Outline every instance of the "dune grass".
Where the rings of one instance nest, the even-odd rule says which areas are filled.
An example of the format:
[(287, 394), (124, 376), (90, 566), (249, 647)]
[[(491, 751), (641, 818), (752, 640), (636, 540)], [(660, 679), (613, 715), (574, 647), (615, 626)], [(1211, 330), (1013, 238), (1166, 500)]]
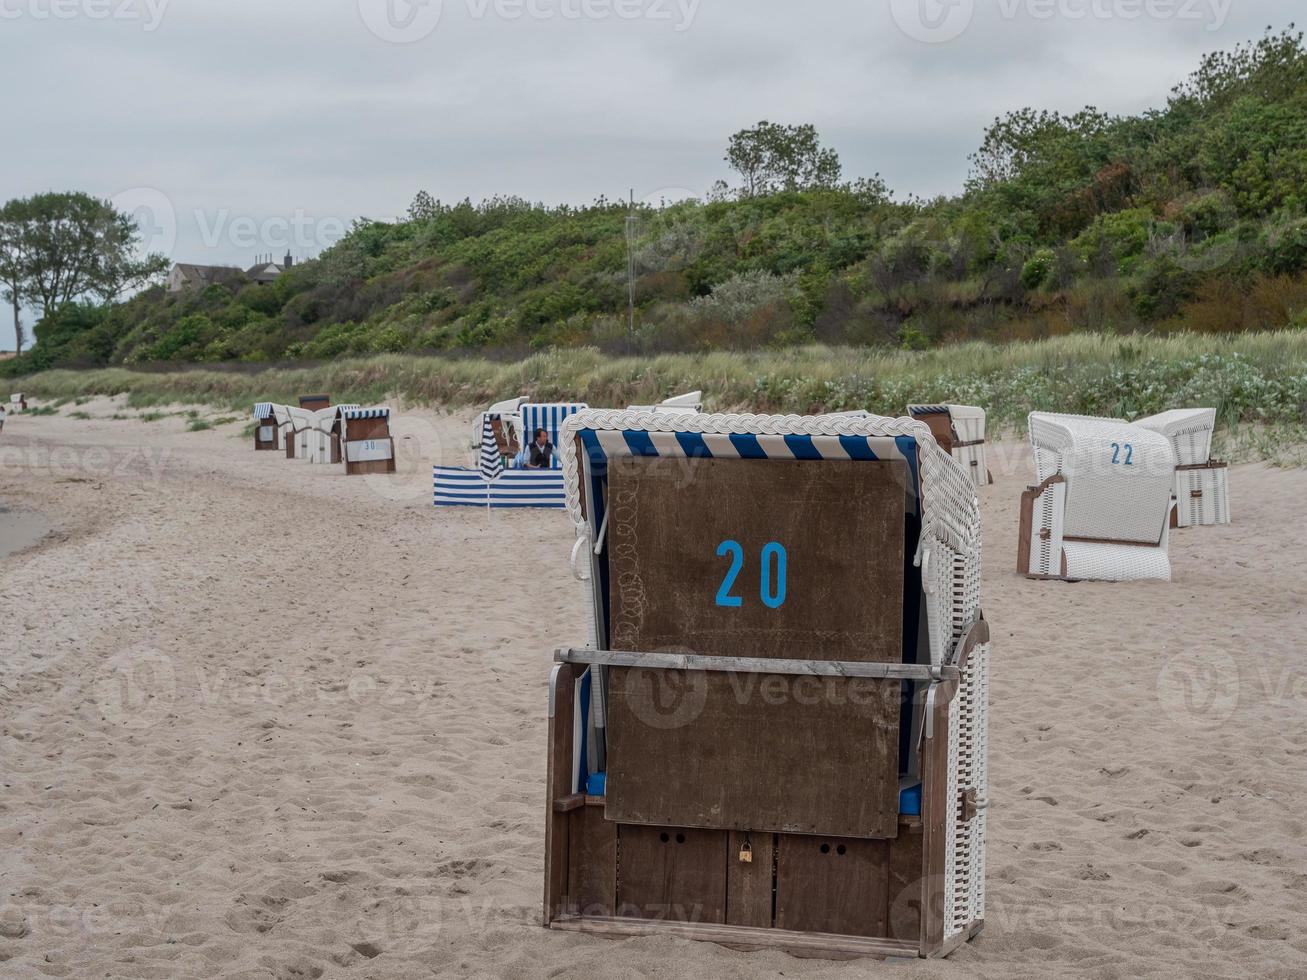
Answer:
[(140, 408), (174, 404), (209, 404), (244, 414), (255, 400), (294, 402), (301, 393), (324, 391), (339, 401), (447, 408), (477, 406), (520, 394), (543, 400), (581, 400), (606, 407), (649, 402), (687, 390), (703, 389), (708, 410), (798, 414), (857, 409), (899, 416), (909, 402), (950, 402), (985, 406), (995, 431), (1024, 431), (1025, 416), (1034, 409), (1132, 418), (1178, 406), (1216, 406), (1224, 427), (1260, 423), (1301, 428), (1307, 421), (1307, 330), (1266, 333), (1141, 336), (1079, 335), (1004, 345), (973, 343), (922, 352), (825, 347), (616, 358), (588, 349), (550, 351), (507, 364), (484, 359), (387, 355), (254, 371), (225, 366), (163, 372), (108, 368), (85, 371), (55, 370), (22, 378), (24, 390), (39, 397), (68, 399), (127, 393), (130, 405)]

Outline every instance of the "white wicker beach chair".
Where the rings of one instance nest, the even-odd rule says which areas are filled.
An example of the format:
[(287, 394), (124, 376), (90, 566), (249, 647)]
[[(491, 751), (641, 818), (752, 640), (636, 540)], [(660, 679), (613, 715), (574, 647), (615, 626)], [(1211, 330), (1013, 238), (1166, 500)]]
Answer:
[(980, 407), (953, 405), (908, 405), (908, 413), (911, 418), (927, 423), (942, 449), (951, 454), (970, 475), (975, 486), (984, 487), (994, 483), (988, 467), (986, 444), (986, 412)]
[(12, 393), (10, 399), (10, 412), (17, 413), (25, 412), (28, 407), (25, 394), (21, 393)]
[(1216, 409), (1171, 410), (1139, 421), (1136, 425), (1158, 432), (1171, 441), (1177, 460), (1174, 489), (1177, 505), (1170, 524), (1174, 528), (1231, 524), (1231, 516), (1228, 485), (1228, 464), (1211, 460), (1211, 445), (1216, 417)]
[(343, 404), (325, 408), (314, 412), (312, 426), (315, 437), (310, 439), (310, 462), (338, 464), (342, 461), (341, 440), (341, 417), (343, 412), (361, 408), (356, 404)]
[(1171, 578), (1168, 550), (1173, 493), (1174, 455), (1170, 442), (1159, 434), (1121, 420), (1033, 412), (1029, 425), (1039, 484), (1023, 494), (1018, 552), (1018, 571), (1031, 577), (1076, 580), (1124, 581)]
[[(568, 509), (578, 531), (573, 570), (589, 585), (588, 648), (559, 650), (551, 677), (545, 923), (553, 928), (619, 936), (660, 933), (747, 947), (775, 947), (812, 955), (943, 956), (978, 932), (984, 921), (989, 628), (980, 610), (981, 527), (974, 484), (922, 423), (867, 416), (771, 417), (586, 410), (566, 421), (561, 442)], [(881, 687), (876, 708), (899, 736), (877, 746), (857, 735), (869, 718), (839, 696), (789, 702), (778, 714), (752, 714), (759, 705), (740, 694), (756, 683), (828, 683), (835, 696), (856, 680)], [(812, 764), (777, 768), (773, 749), (812, 743)], [(878, 815), (857, 833), (838, 832), (849, 809), (865, 805)], [(884, 792), (845, 794), (842, 789), (874, 772)], [(712, 752), (672, 751), (671, 746), (697, 736), (712, 740)], [(888, 631), (859, 619), (871, 607), (892, 614)], [(916, 816), (899, 778), (921, 787)], [(658, 776), (644, 776), (631, 759), (656, 761)], [(650, 798), (659, 801), (646, 820), (631, 817)], [(740, 554), (743, 564), (728, 573), (726, 560)], [(630, 645), (657, 635), (657, 648)]]

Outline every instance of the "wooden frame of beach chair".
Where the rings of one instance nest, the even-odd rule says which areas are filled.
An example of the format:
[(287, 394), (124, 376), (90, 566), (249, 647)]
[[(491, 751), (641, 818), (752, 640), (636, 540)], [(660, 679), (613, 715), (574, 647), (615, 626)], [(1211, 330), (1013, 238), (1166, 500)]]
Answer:
[(908, 416), (927, 424), (941, 447), (952, 455), (969, 474), (977, 488), (992, 485), (994, 481), (988, 467), (986, 436), (986, 413), (984, 409), (973, 406), (947, 405), (908, 405)]
[(263, 402), (254, 404), (253, 417), (255, 422), (254, 441), (254, 447), (256, 451), (275, 451), (280, 448), (279, 431), (279, 426), (275, 417), (275, 405), (270, 402)]
[(1171, 528), (1226, 525), (1231, 524), (1231, 516), (1228, 483), (1228, 463), (1211, 460), (1211, 445), (1216, 419), (1216, 409), (1181, 409), (1138, 420), (1135, 424), (1158, 432), (1171, 441), (1177, 460), (1175, 483), (1176, 508), (1172, 515)]
[(1030, 578), (1103, 581), (1170, 580), (1169, 540), (1175, 461), (1170, 441), (1156, 432), (1120, 420), (1032, 412), (1029, 423), (1039, 485), (1030, 487), (1022, 496), (1017, 565), (1018, 572)]
[(395, 445), (389, 429), (391, 410), (386, 407), (360, 408), (340, 408), (335, 431), (339, 438), (338, 445), (347, 476), (396, 472)]
[[(989, 628), (980, 611), (980, 526), (972, 481), (920, 423), (872, 417), (691, 416), (653, 412), (583, 411), (565, 424), (563, 452), (568, 508), (578, 529), (573, 568), (590, 583), (589, 647), (557, 651), (550, 681), (544, 922), (550, 928), (617, 937), (658, 934), (748, 949), (773, 947), (808, 956), (928, 957), (946, 955), (982, 930), (985, 912), (986, 755)], [(723, 582), (730, 545), (745, 550), (774, 535), (757, 570)], [(778, 688), (794, 695), (771, 702), (758, 692)], [(748, 492), (748, 507), (731, 498), (731, 489)], [(799, 690), (817, 684), (818, 697), (800, 698)], [(740, 541), (716, 541), (737, 527)]]

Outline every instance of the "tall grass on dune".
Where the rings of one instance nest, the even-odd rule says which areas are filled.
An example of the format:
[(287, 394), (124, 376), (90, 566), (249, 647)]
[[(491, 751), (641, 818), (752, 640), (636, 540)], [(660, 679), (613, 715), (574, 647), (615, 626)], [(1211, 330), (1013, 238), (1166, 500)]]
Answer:
[(108, 368), (87, 371), (53, 370), (22, 379), (14, 385), (44, 399), (127, 394), (132, 404), (205, 403), (243, 411), (258, 399), (293, 403), (300, 394), (328, 391), (335, 400), (449, 408), (477, 406), (522, 394), (541, 400), (582, 400), (607, 407), (649, 402), (687, 390), (703, 389), (708, 410), (798, 414), (857, 409), (900, 416), (909, 402), (950, 402), (986, 406), (995, 429), (1023, 430), (1026, 414), (1035, 409), (1132, 418), (1178, 406), (1217, 406), (1223, 424), (1264, 423), (1299, 425), (1307, 421), (1307, 331), (1234, 335), (1176, 334), (1156, 337), (1080, 335), (1003, 346), (979, 342), (920, 352), (874, 349), (812, 347), (744, 353), (670, 354), (647, 358), (606, 356), (592, 349), (554, 350), (511, 363), (395, 354), (249, 372), (226, 369), (194, 369), (160, 373)]

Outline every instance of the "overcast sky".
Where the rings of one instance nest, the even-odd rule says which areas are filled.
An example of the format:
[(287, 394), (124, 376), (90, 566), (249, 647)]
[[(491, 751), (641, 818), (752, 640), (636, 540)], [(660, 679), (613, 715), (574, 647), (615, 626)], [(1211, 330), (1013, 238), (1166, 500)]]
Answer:
[[(419, 188), (447, 201), (509, 193), (553, 203), (623, 196), (632, 186), (640, 199), (700, 194), (727, 173), (721, 159), (729, 134), (760, 119), (813, 123), (841, 156), (847, 178), (880, 172), (900, 195), (956, 193), (986, 124), (1003, 111), (1024, 105), (1072, 111), (1088, 103), (1118, 114), (1158, 105), (1204, 54), (1288, 25), (1298, 5), (1284, 0), (423, 0), (0, 0), (0, 58), (6, 143), (0, 155), (0, 191), (6, 198), (51, 189), (76, 189), (116, 199), (146, 223), (151, 245), (177, 261), (250, 265), (259, 253), (315, 255), (358, 215), (385, 219), (402, 213)], [(0, 313), (0, 349), (13, 349), (12, 323)]]

